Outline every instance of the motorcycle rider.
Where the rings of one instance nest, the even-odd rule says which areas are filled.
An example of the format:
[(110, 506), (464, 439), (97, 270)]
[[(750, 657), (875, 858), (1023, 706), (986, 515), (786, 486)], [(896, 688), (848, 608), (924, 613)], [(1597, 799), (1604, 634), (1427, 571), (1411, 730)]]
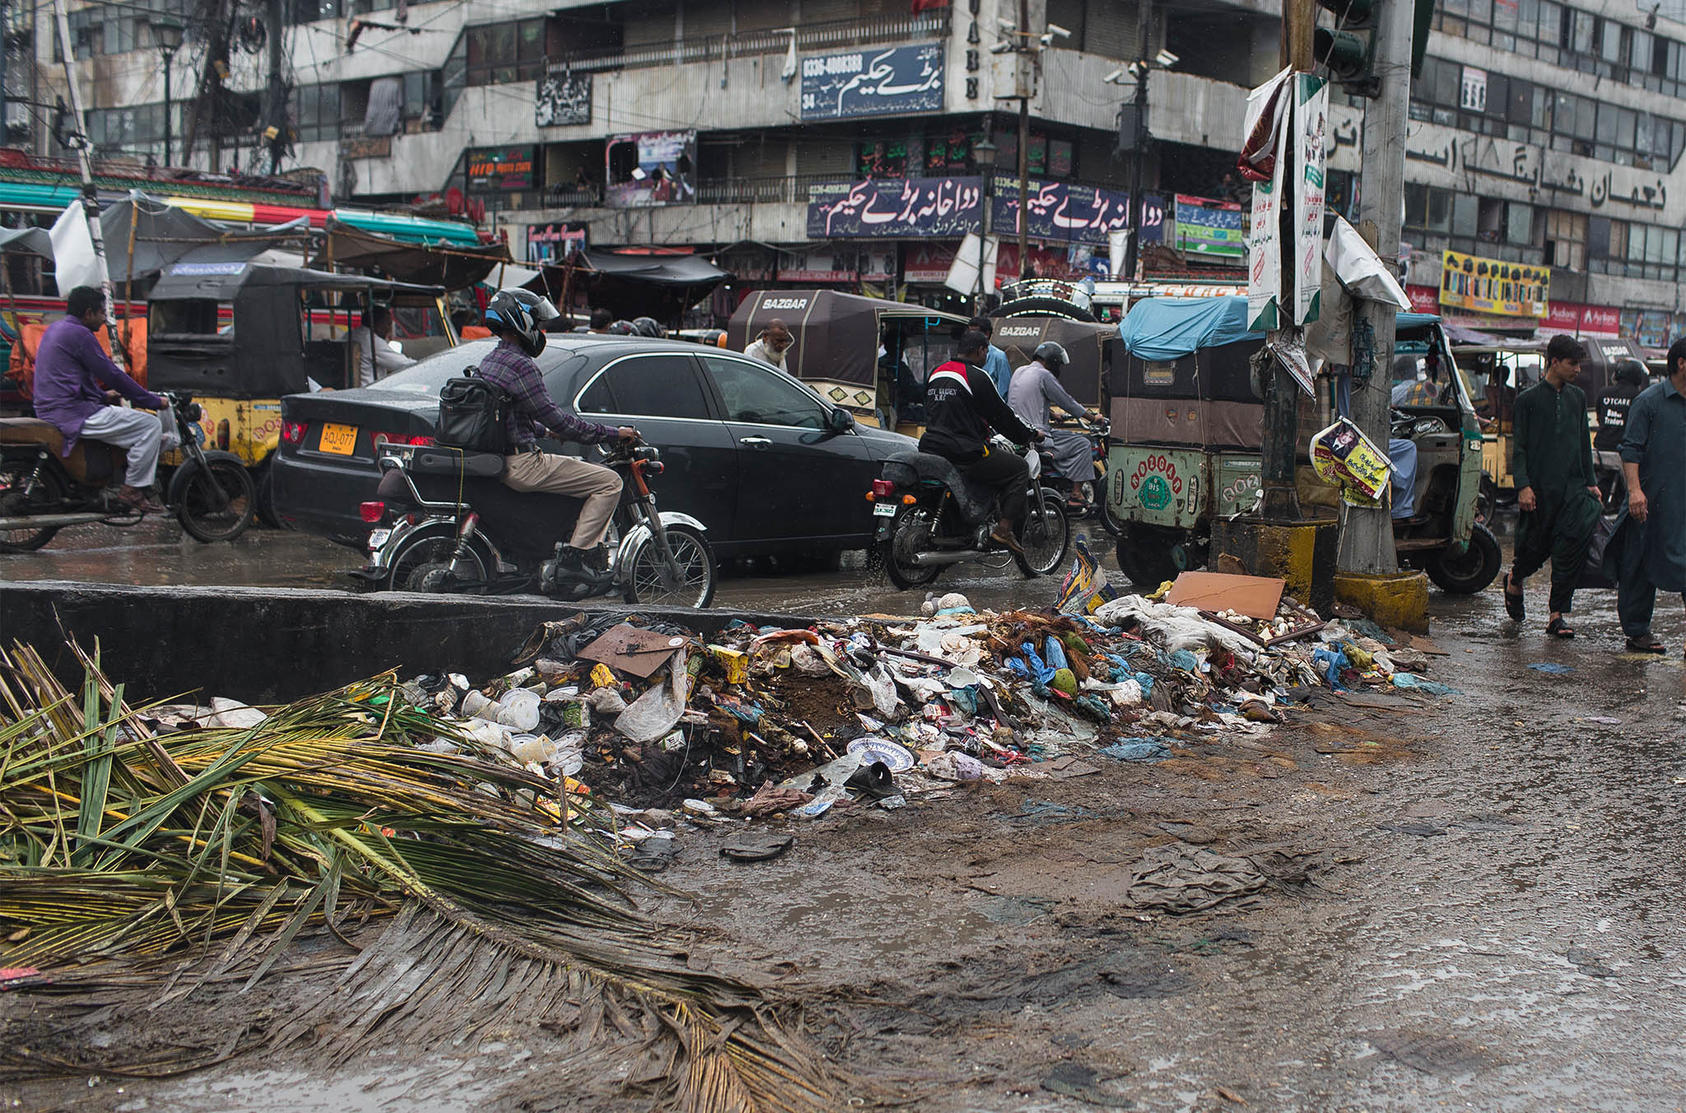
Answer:
[(1067, 505), (1079, 510), (1088, 508), (1079, 485), (1094, 482), (1096, 478), (1093, 447), (1088, 437), (1080, 433), (1052, 430), (1051, 409), (1055, 406), (1079, 421), (1088, 414), (1089, 409), (1071, 397), (1059, 380), (1060, 373), (1069, 365), (1069, 356), (1061, 344), (1047, 340), (1035, 349), (1033, 361), (1012, 373), (1007, 398), (1014, 414), (1048, 438), (1055, 471), (1073, 484)]
[(110, 391), (150, 410), (164, 410), (167, 400), (147, 390), (117, 366), (98, 344), (97, 333), (106, 326), (107, 314), (103, 290), (81, 285), (68, 294), (66, 316), (48, 328), (38, 346), (33, 392), (36, 416), (58, 428), (63, 437), (62, 455), (68, 458), (80, 438), (111, 444), (127, 452), (127, 470), (117, 499), (129, 507), (144, 512), (164, 509), (150, 493), (163, 443), (163, 427), (157, 415), (112, 405)]
[(983, 333), (973, 328), (960, 337), (957, 357), (934, 368), (926, 383), (927, 428), (919, 443), (919, 450), (949, 460), (968, 481), (996, 492), (1000, 502), (1000, 517), (989, 538), (1020, 555), (1023, 551), (1015, 532), (1015, 524), (1027, 515), (1028, 462), (1016, 454), (990, 448), (988, 441), (992, 429), (1022, 447), (1043, 440), (1045, 435), (1022, 422), (997, 391), (985, 367), (990, 342)]
[(582, 419), (561, 409), (548, 394), (535, 358), (545, 347), (544, 323), (560, 315), (547, 298), (519, 289), (499, 290), (489, 301), (484, 321), (501, 342), (478, 366), (481, 377), (513, 398), (506, 426), (511, 455), (506, 456), (502, 482), (517, 492), (548, 492), (584, 499), (569, 542), (558, 552), (558, 563), (565, 574), (589, 582), (607, 578), (606, 564), (599, 549), (621, 495), (622, 480), (614, 470), (570, 456), (541, 452), (534, 438), (546, 428), (564, 441), (591, 444), (638, 441), (639, 433), (633, 426), (615, 428)]

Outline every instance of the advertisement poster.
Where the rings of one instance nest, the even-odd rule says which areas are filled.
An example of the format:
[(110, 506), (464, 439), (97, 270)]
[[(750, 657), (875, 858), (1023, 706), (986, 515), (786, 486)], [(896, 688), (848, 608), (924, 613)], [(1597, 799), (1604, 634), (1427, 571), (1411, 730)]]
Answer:
[(944, 49), (940, 43), (864, 50), (803, 58), (801, 66), (800, 117), (804, 121), (862, 118), (882, 115), (940, 111), (943, 106)]
[(1246, 246), (1243, 228), (1243, 210), (1239, 203), (1217, 201), (1186, 195), (1175, 195), (1175, 246), (1178, 250), (1200, 255), (1240, 259), (1245, 257)]
[(874, 180), (851, 183), (816, 183), (809, 186), (807, 233), (810, 238), (925, 236), (956, 237), (978, 231), (982, 213), (982, 180), (974, 178), (918, 178)]
[(1547, 316), (1549, 309), (1550, 268), (1510, 262), (1446, 250), (1444, 254), (1439, 299), (1441, 306), (1500, 316), (1542, 318)]
[(527, 262), (558, 263), (577, 252), (585, 250), (587, 246), (587, 224), (580, 222), (557, 222), (546, 224), (529, 226), (527, 236)]
[(522, 191), (534, 188), (534, 148), (530, 145), (519, 146), (469, 149), (464, 156), (465, 160), (468, 192), (480, 194)]
[(1292, 324), (1302, 325), (1319, 319), (1321, 293), (1328, 100), (1327, 81), (1305, 74), (1297, 74), (1291, 124), (1295, 140), (1294, 163), (1298, 174), (1294, 198), (1294, 282)]
[(538, 127), (545, 127), (589, 124), (591, 120), (592, 98), (592, 79), (590, 74), (574, 74), (566, 72), (546, 74), (538, 79), (535, 97), (535, 122)]
[(696, 133), (692, 130), (615, 136), (606, 144), (606, 207), (629, 208), (695, 203)]

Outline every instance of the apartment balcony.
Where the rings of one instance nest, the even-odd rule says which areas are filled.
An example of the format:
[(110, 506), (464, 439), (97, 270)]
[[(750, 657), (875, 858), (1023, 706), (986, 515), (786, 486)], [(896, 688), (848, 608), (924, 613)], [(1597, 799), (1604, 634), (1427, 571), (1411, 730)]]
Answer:
[[(769, 30), (725, 36), (696, 37), (670, 45), (567, 52), (547, 59), (548, 68), (579, 73), (601, 73), (628, 69), (665, 67), (696, 63), (718, 63), (738, 59), (786, 52), (791, 46), (792, 30)], [(838, 21), (807, 24), (794, 28), (797, 52), (804, 52), (946, 37), (950, 29), (950, 14), (946, 10), (888, 19)]]

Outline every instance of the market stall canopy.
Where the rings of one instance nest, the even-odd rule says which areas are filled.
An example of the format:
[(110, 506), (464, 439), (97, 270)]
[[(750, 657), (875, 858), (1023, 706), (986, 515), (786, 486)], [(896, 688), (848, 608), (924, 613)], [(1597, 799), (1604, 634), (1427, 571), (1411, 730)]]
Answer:
[(1442, 326), (1448, 341), (1455, 350), (1465, 347), (1481, 347), (1486, 348), (1513, 347), (1502, 337), (1466, 326), (1446, 321)]
[(576, 252), (566, 264), (545, 264), (542, 289), (559, 303), (563, 289), (584, 290), (593, 308), (605, 308), (618, 318), (630, 319), (648, 315), (660, 321), (673, 322), (731, 275), (698, 255), (653, 254), (633, 255), (587, 250)]
[[(133, 283), (138, 297), (162, 271), (179, 263), (212, 264), (241, 263), (306, 234), (308, 225), (302, 219), (275, 226), (227, 229), (155, 198), (137, 192), (103, 209), (99, 219), (109, 278), (121, 288)], [(98, 285), (98, 269), (78, 202), (56, 221), (52, 242), (56, 276), (61, 297), (76, 285)]]
[(795, 337), (786, 365), (792, 375), (806, 381), (850, 384), (870, 389), (876, 385), (879, 339), (883, 325), (894, 321), (919, 322), (922, 328), (948, 329), (965, 326), (968, 319), (917, 305), (828, 290), (824, 289), (755, 291), (740, 305), (728, 324), (728, 347), (741, 352), (775, 319), (784, 321)]
[(49, 259), (53, 258), (53, 250), (50, 235), (47, 229), (28, 227), (0, 229), (0, 251), (34, 254)]
[(401, 240), (330, 216), (326, 226), (327, 234), (312, 263), (317, 268), (344, 267), (379, 273), (399, 282), (440, 286), (454, 291), (486, 280), (498, 266), (512, 261), (505, 243), (466, 244), (441, 240), (432, 242)]
[(1057, 316), (1011, 315), (995, 321), (994, 343), (1004, 351), (1015, 369), (1032, 361), (1037, 346), (1048, 341), (1059, 343), (1067, 352), (1071, 364), (1060, 376), (1061, 385), (1078, 401), (1095, 406), (1101, 405), (1109, 371), (1113, 363), (1113, 348), (1121, 347), (1117, 327), (1111, 324), (1088, 323)]

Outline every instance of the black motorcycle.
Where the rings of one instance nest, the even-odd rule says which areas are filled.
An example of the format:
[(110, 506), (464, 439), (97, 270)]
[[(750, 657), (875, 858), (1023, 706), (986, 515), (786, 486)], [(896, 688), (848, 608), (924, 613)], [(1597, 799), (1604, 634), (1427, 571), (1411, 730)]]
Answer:
[[(979, 490), (967, 483), (952, 463), (937, 455), (911, 451), (894, 454), (885, 460), (869, 494), (878, 523), (874, 553), (897, 588), (907, 589), (930, 584), (947, 566), (965, 561), (989, 563), (1008, 551), (989, 537), (1000, 512), (993, 492)], [(1010, 554), (1025, 576), (1047, 575), (1060, 568), (1069, 546), (1070, 526), (1064, 508), (1064, 495), (1040, 482), (1041, 458), (1036, 449), (1019, 450), (1001, 438), (994, 438), (991, 451), (1017, 451), (1026, 456), (1030, 469), (1027, 513), (1015, 529), (1023, 551)]]
[[(1106, 418), (1089, 418), (1079, 423), (1082, 433), (1090, 443), (1097, 479), (1074, 481), (1054, 470), (1045, 471), (1042, 481), (1065, 496), (1067, 517), (1074, 521), (1093, 519), (1113, 538), (1121, 536), (1122, 526), (1105, 499), (1105, 478), (1111, 424)], [(1085, 504), (1081, 510), (1072, 504), (1079, 498)], [(1049, 458), (1050, 468), (1054, 467), (1050, 453)]]
[(703, 608), (710, 605), (716, 588), (716, 563), (702, 523), (683, 513), (658, 511), (648, 482), (663, 472), (658, 448), (618, 443), (601, 462), (623, 476), (623, 493), (606, 540), (607, 559), (589, 580), (564, 568), (556, 557), (578, 518), (583, 500), (561, 495), (516, 492), (502, 483), (503, 457), (437, 446), (385, 445), (379, 464), (383, 473), (376, 500), (361, 504), (362, 518), (371, 525), (368, 566), (353, 574), (369, 590), (389, 589), (440, 593), (509, 594), (535, 590), (572, 601), (617, 593), (630, 603)]
[[(0, 554), (40, 550), (64, 527), (96, 523), (120, 527), (137, 525), (145, 513), (118, 500), (114, 485), (120, 483), (126, 467), (126, 454), (118, 448), (91, 439), (81, 438), (68, 457), (62, 456), (63, 436), (54, 425), (34, 417), (0, 418)], [(186, 393), (168, 393), (184, 461), (167, 476), (164, 501), (190, 536), (205, 543), (235, 539), (251, 524), (257, 501), (252, 477), (238, 457), (228, 452), (204, 449), (198, 425), (202, 408)]]

